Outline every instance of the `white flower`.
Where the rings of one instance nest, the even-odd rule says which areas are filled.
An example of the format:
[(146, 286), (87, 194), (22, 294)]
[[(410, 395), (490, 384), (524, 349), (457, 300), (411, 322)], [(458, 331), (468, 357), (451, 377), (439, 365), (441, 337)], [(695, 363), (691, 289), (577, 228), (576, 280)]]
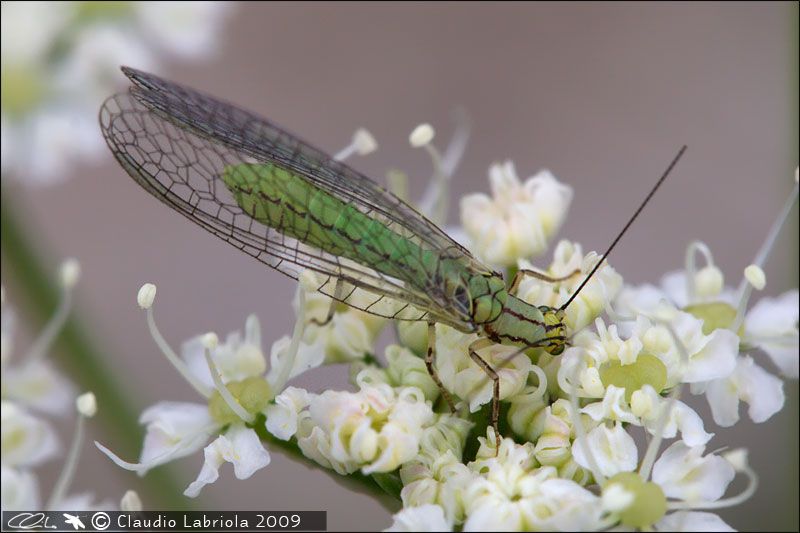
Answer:
[(65, 414), (71, 410), (73, 400), (76, 394), (74, 385), (59, 373), (48, 359), (34, 358), (27, 358), (17, 365), (2, 366), (2, 392), (3, 398), (9, 399), (42, 412), (57, 415)]
[(699, 501), (706, 502), (716, 501), (723, 496), (728, 486), (735, 476), (734, 468), (730, 463), (721, 457), (711, 454), (703, 456), (704, 446), (690, 447), (679, 441), (674, 443), (663, 452), (653, 468), (652, 481), (660, 486), (667, 497), (694, 503)]
[(439, 389), (428, 372), (424, 360), (405, 347), (398, 345), (390, 345), (386, 349), (384, 354), (387, 362), (386, 368), (382, 368), (361, 362), (354, 362), (351, 368), (351, 374), (356, 373), (352, 381), (357, 384), (363, 383), (368, 384), (385, 383), (394, 387), (414, 386), (422, 390), (428, 400), (435, 402), (440, 393)]
[[(493, 382), (482, 368), (470, 357), (468, 346), (478, 338), (475, 334), (465, 334), (447, 326), (436, 324), (436, 368), (444, 387), (469, 403), (470, 412), (475, 412), (483, 405), (492, 401), (493, 391)], [(501, 400), (511, 397), (522, 391), (526, 384), (531, 367), (530, 359), (520, 351), (512, 360), (508, 357), (519, 351), (517, 347), (495, 344), (478, 352), (481, 358), (496, 370), (500, 378), (500, 392), (499, 396)]]
[(69, 165), (79, 160), (96, 160), (103, 151), (103, 144), (93, 117), (102, 99), (113, 91), (115, 83), (122, 78), (117, 67), (121, 64), (131, 64), (144, 69), (157, 67), (157, 57), (170, 54), (195, 59), (213, 53), (220, 26), (225, 22), (229, 4), (220, 2), (185, 3), (181, 2), (152, 2), (107, 6), (77, 2), (9, 2), (2, 5), (2, 173), (33, 184), (48, 184), (62, 179), (69, 174)]
[[(678, 323), (697, 332), (697, 326), (685, 315), (690, 314), (702, 323), (702, 333), (718, 338), (707, 343), (714, 348), (688, 369), (685, 381), (692, 383), (692, 390), (695, 394), (705, 392), (716, 422), (724, 427), (738, 422), (738, 401), (743, 400), (750, 403), (750, 413), (752, 421), (763, 422), (783, 406), (782, 386), (778, 380), (748, 358), (737, 356), (731, 359), (732, 348), (737, 340), (736, 352), (758, 348), (764, 350), (785, 376), (797, 378), (798, 372), (798, 290), (789, 291), (777, 298), (763, 298), (745, 315), (746, 306), (750, 292), (747, 283), (763, 288), (763, 273), (756, 264), (745, 269), (745, 290), (736, 291), (725, 287), (721, 272), (713, 264), (712, 255), (705, 244), (694, 242), (687, 251), (687, 266), (685, 271), (672, 272), (663, 277), (661, 289), (647, 285), (635, 288), (626, 288), (618, 298), (617, 309), (625, 313), (657, 314), (657, 309), (674, 304), (688, 313), (678, 313)], [(708, 265), (698, 270), (694, 269), (694, 253), (700, 251), (706, 256)], [(740, 322), (744, 325), (737, 331), (732, 331)], [(695, 339), (703, 338), (695, 333)]]
[[(108, 94), (109, 89), (124, 81), (124, 76), (120, 69), (120, 62), (144, 70), (150, 70), (157, 66), (157, 56), (146, 41), (131, 26), (107, 25), (95, 25), (84, 28), (71, 51), (55, 69), (53, 83), (59, 93), (69, 97), (73, 106), (81, 106), (87, 110), (98, 105)], [(96, 124), (94, 130), (96, 135), (95, 146), (105, 147)]]
[[(289, 421), (279, 407), (288, 407), (285, 396), (273, 406), (268, 405), (275, 391), (285, 387), (285, 381), (298, 372), (298, 368), (305, 370), (310, 365), (300, 357), (295, 357), (287, 350), (273, 346), (272, 365), (265, 376), (266, 362), (260, 346), (260, 326), (256, 317), (252, 315), (247, 318), (244, 337), (238, 332), (230, 333), (224, 343), (208, 342), (213, 335), (205, 334), (191, 339), (184, 344), (183, 356), (188, 373), (194, 381), (213, 390), (208, 405), (187, 403), (162, 402), (145, 411), (140, 418), (140, 423), (147, 424), (147, 431), (139, 463), (130, 463), (122, 460), (107, 448), (96, 442), (96, 446), (119, 466), (143, 474), (153, 467), (190, 454), (205, 446), (203, 467), (196, 481), (187, 488), (185, 494), (191, 497), (197, 496), (202, 487), (218, 479), (218, 469), (225, 462), (233, 462), (236, 478), (243, 479), (269, 464), (270, 457), (254, 430), (246, 426), (241, 416), (254, 418), (262, 413), (268, 417), (268, 427), (281, 435), (293, 430), (291, 416)], [(204, 358), (207, 349), (216, 372), (241, 413), (231, 407), (217, 388), (207, 363), (201, 367), (200, 357)], [(211, 444), (205, 445), (213, 435), (219, 435)]]
[(647, 319), (641, 318), (637, 321), (634, 335), (641, 339), (643, 344), (642, 351), (657, 356), (667, 368), (667, 385), (670, 386), (678, 382), (693, 383), (716, 379), (728, 376), (735, 368), (739, 345), (739, 338), (732, 332), (725, 329), (717, 329), (706, 335), (703, 329), (703, 321), (683, 312), (676, 312), (671, 325), (688, 355), (688, 361), (683, 361), (681, 352), (667, 328), (658, 324), (653, 325)]
[(297, 433), (298, 445), (305, 455), (323, 465), (344, 474), (360, 469), (366, 474), (377, 472), (389, 472), (414, 458), (418, 453), (423, 429), (433, 423), (435, 418), (430, 406), (419, 389), (412, 387), (395, 389), (383, 384), (373, 386), (364, 386), (357, 392), (328, 391), (311, 397), (307, 410), (309, 416), (299, 415), (300, 421)]
[(763, 349), (785, 376), (798, 379), (798, 315), (798, 301), (800, 297), (797, 290), (791, 290), (776, 298), (761, 298), (746, 315), (744, 325), (744, 343)]
[[(263, 375), (267, 368), (267, 363), (261, 348), (261, 342), (260, 323), (255, 315), (249, 315), (246, 320), (244, 338), (239, 330), (229, 333), (224, 343), (218, 344), (214, 349), (210, 350), (211, 357), (224, 382), (240, 381), (250, 377)], [(184, 342), (181, 349), (182, 357), (193, 374), (203, 383), (210, 387), (214, 385), (205, 357), (205, 348), (202, 335), (198, 335)]]
[(414, 461), (404, 464), (399, 471), (403, 485), (401, 496), (404, 507), (412, 507), (430, 504), (437, 504), (443, 509), (446, 517), (451, 523), (463, 521), (464, 512), (462, 493), (476, 475), (454, 455), (452, 451), (448, 450), (442, 454), (429, 460)]
[(0, 502), (0, 507), (4, 511), (11, 511), (36, 510), (41, 508), (37, 478), (30, 472), (26, 470), (13, 468), (6, 465), (4, 460), (2, 466), (2, 475), (0, 475), (0, 481), (2, 488)]
[(240, 425), (233, 426), (226, 434), (220, 436), (204, 449), (205, 462), (197, 479), (185, 490), (184, 495), (191, 497), (198, 496), (202, 487), (215, 481), (219, 477), (218, 469), (225, 462), (230, 462), (234, 465), (234, 469), (237, 479), (247, 479), (256, 471), (270, 464), (270, 455), (263, 446), (257, 434), (253, 430)]
[[(577, 335), (574, 341), (575, 345), (563, 355), (558, 373), (559, 383), (564, 387), (570, 387), (578, 364), (577, 382), (578, 394), (583, 397), (594, 398), (602, 393), (602, 401), (590, 403), (581, 409), (595, 421), (612, 420), (643, 426), (652, 434), (660, 433), (667, 438), (672, 438), (680, 431), (684, 440), (691, 445), (705, 444), (713, 435), (704, 431), (702, 419), (687, 404), (677, 401), (670, 407), (670, 402), (661, 395), (682, 383), (700, 382), (730, 375), (735, 364), (739, 338), (726, 330), (718, 330), (709, 335), (702, 334), (702, 322), (687, 314), (678, 312), (672, 326), (688, 357), (686, 361), (670, 332), (661, 324), (654, 325), (644, 317), (639, 317), (628, 339), (621, 337), (615, 324), (608, 326), (600, 319), (596, 320), (597, 333), (586, 330)], [(670, 409), (670, 416), (664, 423), (660, 415), (666, 407)]]
[(532, 444), (519, 445), (507, 438), (502, 440), (500, 448), (495, 456), (493, 431), (489, 428), (487, 439), (482, 438), (478, 458), (468, 466), (478, 475), (464, 492), (463, 498), (467, 517), (463, 527), (464, 531), (499, 530), (504, 531), (555, 530), (580, 530), (589, 528), (598, 521), (602, 510), (599, 498), (573, 481), (558, 478), (556, 469), (552, 467), (536, 467)]
[(783, 390), (783, 382), (778, 378), (770, 374), (754, 363), (750, 356), (738, 357), (736, 368), (732, 374), (726, 378), (715, 380), (705, 385), (705, 393), (715, 422), (721, 426), (726, 427), (734, 425), (739, 419), (738, 409), (740, 400), (749, 404), (748, 414), (753, 422), (760, 423), (766, 421), (783, 407), (785, 398)]
[[(601, 473), (608, 477), (620, 472), (630, 472), (636, 469), (638, 462), (638, 452), (635, 442), (623, 427), (621, 423), (617, 422), (611, 428), (602, 423), (588, 433), (585, 446), (589, 448)], [(576, 462), (585, 468), (591, 467), (586, 457), (584, 444), (580, 441), (576, 441), (573, 445), (572, 452)]]
[[(527, 276), (520, 283), (516, 295), (527, 303), (539, 306), (544, 305), (557, 308), (565, 303), (584, 280), (597, 263), (599, 257), (594, 251), (584, 255), (580, 244), (562, 239), (555, 248), (552, 263), (544, 273), (549, 276), (559, 278), (570, 276), (565, 281), (554, 283)], [(623, 281), (621, 276), (606, 262), (598, 270), (565, 310), (565, 322), (571, 334), (583, 329), (602, 313), (609, 302), (613, 300), (621, 289)], [(520, 261), (518, 265), (520, 269), (535, 269), (526, 261)]]
[(447, 520), (441, 507), (437, 505), (428, 504), (415, 507), (407, 507), (397, 513), (393, 516), (393, 524), (383, 531), (390, 532), (447, 532), (452, 531), (452, 522)]
[(0, 404), (0, 433), (2, 437), (2, 464), (14, 467), (25, 467), (37, 465), (55, 456), (59, 449), (59, 441), (51, 425), (45, 421), (26, 412), (23, 407), (10, 401), (3, 400)]
[(218, 429), (218, 425), (211, 418), (206, 405), (180, 402), (161, 402), (145, 410), (140, 417), (139, 422), (147, 427), (143, 446), (138, 463), (129, 463), (122, 460), (105, 447), (95, 441), (96, 446), (119, 466), (143, 475), (150, 469), (173, 460), (190, 455), (205, 445), (211, 435)]
[[(664, 401), (651, 386), (647, 385), (640, 390), (633, 393), (631, 403), (631, 411), (642, 420), (643, 424), (652, 435), (660, 433), (667, 439), (674, 438), (680, 431), (682, 440), (689, 446), (705, 445), (714, 435), (705, 431), (702, 418), (688, 405), (678, 400)], [(667, 421), (661, 421), (662, 409), (670, 409)]]
[(135, 4), (137, 15), (141, 23), (146, 39), (164, 50), (186, 58), (199, 58), (208, 57), (215, 54), (218, 46), (217, 37), (231, 10), (231, 4), (226, 2), (201, 2), (189, 3), (177, 1), (166, 1), (164, 2), (143, 2)]
[(69, 23), (71, 7), (60, 3), (50, 4), (39, 2), (28, 3), (4, 2), (2, 6), (1, 26), (2, 44), (2, 61), (5, 65), (8, 62), (27, 63), (41, 60), (53, 44), (55, 36)]
[(281, 440), (288, 440), (297, 433), (302, 412), (307, 418), (309, 415), (305, 410), (308, 406), (312, 397), (306, 390), (294, 387), (288, 387), (279, 395), (275, 399), (275, 403), (268, 406), (265, 413), (267, 418), (266, 427), (269, 432)]
[[(380, 317), (360, 311), (356, 308), (344, 306), (342, 310), (337, 310), (329, 323), (322, 325), (326, 320), (331, 305), (332, 299), (316, 290), (325, 279), (309, 270), (305, 270), (300, 276), (294, 303), (296, 309), (300, 291), (304, 291), (305, 305), (305, 324), (303, 340), (304, 344), (316, 347), (324, 357), (326, 363), (348, 362), (362, 359), (365, 355), (374, 351), (374, 342), (387, 321)], [(348, 302), (358, 303), (363, 292), (356, 291), (348, 298)], [(344, 294), (349, 294), (350, 289), (346, 289)]]
[(473, 244), (472, 248), (477, 255), (491, 264), (502, 266), (515, 265), (518, 259), (527, 258), (541, 254), (547, 247), (549, 240), (561, 226), (572, 199), (572, 189), (561, 183), (548, 171), (544, 170), (522, 183), (516, 173), (513, 163), (509, 161), (503, 164), (492, 165), (489, 174), (493, 198), (481, 193), (466, 196), (461, 201), (461, 221)]

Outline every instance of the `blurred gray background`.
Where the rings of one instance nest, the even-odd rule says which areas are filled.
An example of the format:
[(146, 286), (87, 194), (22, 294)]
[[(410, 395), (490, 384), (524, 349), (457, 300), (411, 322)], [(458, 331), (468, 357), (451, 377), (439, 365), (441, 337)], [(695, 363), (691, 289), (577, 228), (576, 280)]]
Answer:
[[(227, 27), (217, 56), (205, 63), (165, 69), (161, 74), (261, 113), (331, 152), (345, 146), (356, 127), (369, 127), (381, 146), (376, 154), (352, 160), (353, 166), (381, 180), (390, 166), (410, 174), (412, 197), (421, 194), (431, 170), (425, 153), (408, 147), (407, 135), (420, 121), (434, 124), (442, 148), (452, 129), (451, 113), (457, 105), (467, 110), (474, 126), (471, 142), (453, 185), (452, 224), (458, 219), (456, 198), (468, 192), (488, 192), (487, 169), (492, 162), (512, 157), (522, 179), (545, 167), (576, 190), (571, 212), (560, 236), (580, 241), (587, 250), (605, 248), (682, 143), (690, 146), (687, 155), (609, 260), (631, 282), (657, 281), (664, 272), (682, 267), (685, 246), (694, 238), (708, 243), (729, 284), (737, 284), (788, 194), (797, 160), (797, 3), (706, 4), (486, 4), (240, 4)], [(292, 328), (292, 282), (190, 224), (142, 191), (108, 156), (103, 164), (70, 169), (70, 180), (46, 189), (6, 189), (54, 266), (61, 257), (79, 257), (84, 271), (76, 300), (140, 409), (161, 400), (198, 400), (157, 351), (134, 298), (143, 281), (158, 284), (156, 318), (164, 336), (177, 348), (185, 338), (211, 329), (222, 335), (243, 327), (248, 312), (261, 317), (265, 348)], [(330, 529), (374, 530), (389, 526), (389, 514), (370, 498), (341, 489), (330, 477), (273, 452), (273, 464), (246, 481), (235, 480), (230, 464), (222, 468), (220, 480), (203, 491), (202, 506), (208, 509), (275, 510), (327, 510)], [(747, 446), (762, 483), (754, 500), (720, 515), (739, 530), (798, 528), (798, 383), (788, 381), (786, 408), (763, 425), (744, 420), (732, 430), (705, 426), (718, 434), (709, 446)], [(75, 487), (115, 498), (140, 482), (86, 445)], [(767, 266), (767, 295), (776, 295), (798, 285), (796, 208)], [(321, 368), (299, 382), (311, 389), (346, 386), (344, 368)], [(178, 463), (183, 487), (200, 471), (201, 452)], [(114, 447), (115, 436), (95, 427), (93, 436)], [(14, 281), (4, 265), (3, 280), (14, 302)], [(142, 492), (145, 508), (160, 508)], [(774, 372), (764, 356), (757, 361)], [(690, 403), (706, 407), (699, 397)]]

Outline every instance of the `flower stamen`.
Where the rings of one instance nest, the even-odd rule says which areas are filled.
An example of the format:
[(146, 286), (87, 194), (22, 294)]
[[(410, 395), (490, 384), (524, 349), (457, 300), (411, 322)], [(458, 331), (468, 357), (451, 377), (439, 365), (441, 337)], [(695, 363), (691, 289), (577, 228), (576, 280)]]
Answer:
[(96, 399), (93, 393), (88, 392), (76, 398), (76, 409), (78, 412), (78, 416), (72, 442), (65, 462), (61, 472), (55, 484), (52, 492), (45, 509), (52, 510), (57, 507), (64, 497), (74, 477), (78, 462), (80, 451), (83, 445), (85, 430), (85, 419), (93, 417), (97, 410)]
[(243, 421), (247, 423), (253, 423), (256, 417), (248, 412), (233, 395), (222, 380), (218, 368), (212, 359), (210, 350), (214, 349), (218, 343), (218, 339), (216, 335), (212, 333), (208, 333), (203, 337), (204, 349), (204, 354), (207, 365), (216, 389), (229, 408)]
[(305, 290), (298, 290), (298, 302), (297, 315), (289, 347), (286, 355), (282, 360), (282, 366), (279, 370), (275, 379), (270, 385), (274, 395), (279, 394), (284, 388), (289, 379), (296, 360), (300, 344), (305, 330), (306, 320), (306, 307)]
[[(798, 198), (798, 193), (797, 170), (795, 176), (795, 184), (792, 191), (782, 209), (770, 229), (764, 242), (753, 260), (752, 264), (764, 269), (763, 268), (776, 241), (778, 236)], [(747, 279), (742, 279), (738, 288), (739, 295), (743, 294), (749, 283)]]
[(745, 281), (744, 289), (740, 291), (738, 304), (735, 318), (730, 329), (735, 332), (738, 332), (745, 318), (747, 307), (753, 288), (760, 291), (766, 286), (766, 277), (761, 267), (755, 264), (750, 264), (744, 271), (744, 276), (743, 281)]
[(350, 144), (342, 149), (334, 155), (334, 159), (338, 161), (343, 161), (355, 154), (362, 156), (368, 155), (376, 150), (378, 146), (377, 142), (371, 133), (366, 128), (359, 128), (354, 133)]
[(192, 374), (185, 363), (178, 357), (163, 337), (157, 327), (155, 321), (152, 307), (156, 291), (156, 286), (148, 283), (142, 286), (137, 296), (137, 300), (139, 304), (146, 312), (146, 317), (149, 330), (153, 340), (168, 360), (188, 383), (204, 398), (209, 398), (211, 395), (211, 389), (196, 379)]
[(60, 267), (60, 272), (61, 298), (56, 311), (39, 336), (34, 342), (27, 354), (27, 358), (33, 361), (43, 358), (49, 350), (58, 334), (65, 324), (72, 306), (72, 292), (80, 276), (80, 265), (76, 259), (71, 258), (64, 261)]

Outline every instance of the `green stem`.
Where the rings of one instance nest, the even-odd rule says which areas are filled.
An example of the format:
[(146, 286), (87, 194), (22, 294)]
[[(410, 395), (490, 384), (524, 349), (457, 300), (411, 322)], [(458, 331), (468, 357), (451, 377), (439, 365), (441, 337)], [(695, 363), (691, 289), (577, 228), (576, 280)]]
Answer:
[[(93, 422), (102, 426), (107, 436), (123, 455), (134, 455), (142, 437), (136, 414), (118, 378), (101, 355), (109, 351), (97, 348), (77, 314), (73, 312), (56, 341), (55, 352), (81, 390), (91, 390), (95, 394), (100, 408)], [(59, 293), (47, 273), (56, 269), (45, 268), (36, 250), (31, 246), (22, 223), (16, 215), (8, 200), (10, 192), (3, 190), (0, 211), (0, 231), (3, 262), (11, 271), (20, 295), (18, 304), (25, 313), (32, 328), (43, 328), (58, 305)], [(158, 508), (181, 510), (188, 508), (187, 501), (182, 495), (182, 490), (167, 469), (158, 469), (140, 481), (146, 491), (145, 498)]]

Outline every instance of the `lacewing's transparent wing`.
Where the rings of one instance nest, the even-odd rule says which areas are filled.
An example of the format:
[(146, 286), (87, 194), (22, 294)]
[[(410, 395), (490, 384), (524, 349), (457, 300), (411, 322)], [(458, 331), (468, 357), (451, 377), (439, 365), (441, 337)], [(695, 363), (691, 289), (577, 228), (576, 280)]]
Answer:
[[(419, 276), (420, 268), (402, 268), (402, 264), (418, 267), (433, 254), (439, 260), (456, 261), (475, 274), (491, 272), (435, 225), (398, 198), (355, 170), (262, 118), (224, 102), (144, 72), (122, 68), (134, 84), (128, 92), (109, 97), (99, 112), (102, 132), (115, 157), (136, 182), (153, 195), (200, 226), (263, 263), (296, 279), (305, 268), (316, 273), (319, 291), (356, 308), (384, 317), (408, 320), (433, 320), (460, 327), (469, 319), (457, 310), (435, 276)], [(248, 165), (271, 164), (305, 180), (314, 187), (367, 215), (414, 245), (415, 253), (402, 257), (398, 268), (378, 270), (352, 250), (349, 260), (330, 250), (323, 237), (311, 246), (292, 237), (282, 218), (269, 226), (254, 219), (238, 203), (221, 176), (228, 169)], [(342, 280), (344, 290), (335, 295), (336, 280)], [(386, 255), (398, 255), (396, 250), (381, 250)], [(392, 243), (382, 242), (375, 245), (386, 247)]]

